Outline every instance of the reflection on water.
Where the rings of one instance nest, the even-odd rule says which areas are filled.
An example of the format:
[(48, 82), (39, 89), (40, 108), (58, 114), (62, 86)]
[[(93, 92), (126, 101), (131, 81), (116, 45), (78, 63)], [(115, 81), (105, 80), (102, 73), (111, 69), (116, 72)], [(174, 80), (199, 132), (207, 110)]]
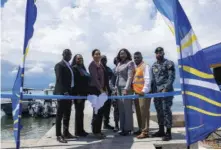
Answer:
[[(53, 122), (55, 122), (55, 118), (36, 118), (27, 116), (23, 116), (21, 120), (22, 120), (22, 123), (23, 127), (21, 131), (21, 139), (38, 139), (45, 135), (48, 130), (52, 127)], [(12, 116), (1, 115), (1, 139), (8, 140), (14, 140), (13, 129), (13, 121)]]
[[(21, 131), (21, 139), (38, 139), (45, 135), (52, 126), (52, 125), (55, 121), (55, 117), (49, 118), (36, 118), (28, 116), (24, 116), (23, 114), (21, 121), (23, 122), (21, 123), (23, 127)], [(14, 140), (13, 129), (13, 120), (12, 116), (7, 116), (2, 110), (1, 112), (1, 140)], [(44, 94), (43, 91), (33, 91), (33, 94)], [(2, 91), (5, 93), (11, 93), (11, 91)]]

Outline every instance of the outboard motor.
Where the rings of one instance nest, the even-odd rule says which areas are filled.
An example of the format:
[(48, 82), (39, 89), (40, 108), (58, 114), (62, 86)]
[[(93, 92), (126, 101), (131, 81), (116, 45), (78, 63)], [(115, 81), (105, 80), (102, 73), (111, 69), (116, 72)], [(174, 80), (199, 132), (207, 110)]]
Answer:
[(45, 118), (49, 117), (51, 114), (53, 110), (52, 107), (52, 100), (50, 99), (46, 99), (48, 100), (44, 100), (44, 104), (43, 107), (44, 107), (42, 116)]
[(34, 117), (42, 116), (44, 108), (42, 104), (40, 103), (42, 102), (36, 102), (32, 104), (29, 108), (29, 114)]

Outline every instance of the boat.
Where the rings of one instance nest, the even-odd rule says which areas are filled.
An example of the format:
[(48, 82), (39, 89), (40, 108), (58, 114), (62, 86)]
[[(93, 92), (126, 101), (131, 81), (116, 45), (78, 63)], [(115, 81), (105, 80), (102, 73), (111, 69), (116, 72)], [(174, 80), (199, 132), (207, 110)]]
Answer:
[[(2, 99), (1, 102), (1, 110), (3, 110), (6, 115), (11, 116), (12, 114), (12, 103), (10, 99)], [(22, 114), (28, 114), (29, 110), (28, 109), (29, 105), (31, 105), (33, 101), (34, 100), (31, 99), (27, 100), (22, 100)], [(26, 94), (31, 94), (31, 91), (36, 90), (32, 88), (23, 88), (23, 93)]]
[[(57, 107), (57, 101), (50, 99), (43, 99), (45, 100), (37, 99), (29, 99), (27, 100), (22, 100), (22, 114), (25, 115), (25, 114), (29, 115), (33, 117), (41, 117), (45, 118), (54, 116), (56, 115)], [(6, 115), (11, 116), (12, 114), (12, 104), (11, 100), (8, 99), (6, 100), (1, 101), (1, 108), (4, 112)], [(47, 95), (54, 90), (54, 86), (53, 84), (49, 84), (49, 88), (43, 90), (45, 95)], [(32, 94), (32, 92), (30, 92), (36, 90), (32, 88), (24, 88), (23, 91), (24, 94)]]
[[(45, 118), (54, 116), (56, 115), (57, 107), (57, 101), (50, 99), (43, 99), (45, 100), (35, 99), (37, 100), (33, 100), (33, 103), (29, 105), (28, 109), (29, 113), (32, 117), (41, 117)], [(54, 86), (53, 84), (49, 84), (49, 88), (48, 89), (44, 89), (44, 94), (47, 95), (54, 90)]]

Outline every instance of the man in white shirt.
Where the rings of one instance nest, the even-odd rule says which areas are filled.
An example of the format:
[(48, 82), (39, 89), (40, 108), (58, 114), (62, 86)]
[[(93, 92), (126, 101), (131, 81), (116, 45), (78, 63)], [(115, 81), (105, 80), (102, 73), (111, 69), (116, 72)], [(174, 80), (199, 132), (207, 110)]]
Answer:
[[(134, 61), (136, 65), (135, 73), (133, 81), (133, 89), (136, 94), (143, 95), (150, 92), (151, 84), (151, 78), (150, 67), (146, 64), (143, 62), (143, 58), (141, 53), (139, 52), (135, 52), (134, 55)], [(150, 110), (150, 105), (151, 99), (145, 98), (139, 98), (139, 103), (141, 115), (141, 134), (136, 137), (139, 139), (145, 138), (149, 137), (149, 123), (150, 113), (149, 108)]]

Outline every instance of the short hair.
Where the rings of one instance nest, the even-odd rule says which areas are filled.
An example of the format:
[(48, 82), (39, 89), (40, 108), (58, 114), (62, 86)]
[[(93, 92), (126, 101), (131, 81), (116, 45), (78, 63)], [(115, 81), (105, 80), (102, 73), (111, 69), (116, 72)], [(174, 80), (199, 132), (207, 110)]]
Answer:
[(125, 48), (122, 48), (118, 53), (117, 58), (118, 62), (122, 62), (121, 61), (120, 55), (121, 51), (125, 51), (126, 55), (127, 53), (127, 58), (125, 59), (129, 60), (133, 60), (132, 59), (131, 53)]
[(71, 50), (69, 49), (64, 49), (62, 55), (64, 55), (66, 53), (70, 52), (71, 54)]
[(92, 55), (93, 57), (96, 52), (97, 51), (101, 52), (100, 51), (99, 49), (95, 49), (92, 51)]
[(102, 59), (106, 58), (107, 59), (106, 55), (102, 55), (101, 58)]
[(141, 55), (142, 56), (141, 52), (138, 51), (133, 54), (135, 55)]

